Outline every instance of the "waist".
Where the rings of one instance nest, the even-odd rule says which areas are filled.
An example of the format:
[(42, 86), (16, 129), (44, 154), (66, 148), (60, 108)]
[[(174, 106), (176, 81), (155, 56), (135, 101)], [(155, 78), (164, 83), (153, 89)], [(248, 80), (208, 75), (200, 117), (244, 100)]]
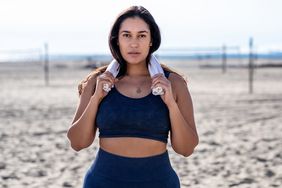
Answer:
[(167, 150), (160, 154), (148, 157), (136, 157), (138, 158), (130, 157), (126, 157), (118, 155), (108, 152), (104, 150), (100, 147), (100, 148), (97, 154), (96, 159), (93, 166), (91, 167), (94, 174), (97, 174), (114, 179), (124, 180), (129, 181), (148, 181), (152, 179), (161, 179), (165, 178), (170, 175), (173, 171), (170, 162)]
[(107, 151), (114, 154), (127, 157), (146, 157), (160, 154), (165, 152), (166, 150), (166, 144), (162, 142), (156, 140), (140, 138), (132, 137), (122, 137), (118, 138), (100, 138), (100, 147), (106, 151)]

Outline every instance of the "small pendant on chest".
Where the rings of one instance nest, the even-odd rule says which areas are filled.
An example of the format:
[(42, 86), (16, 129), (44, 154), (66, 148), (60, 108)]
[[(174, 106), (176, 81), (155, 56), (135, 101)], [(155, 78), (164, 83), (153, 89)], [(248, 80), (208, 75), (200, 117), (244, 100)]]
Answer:
[(141, 90), (139, 86), (138, 89), (136, 91), (137, 93), (141, 93), (142, 90)]

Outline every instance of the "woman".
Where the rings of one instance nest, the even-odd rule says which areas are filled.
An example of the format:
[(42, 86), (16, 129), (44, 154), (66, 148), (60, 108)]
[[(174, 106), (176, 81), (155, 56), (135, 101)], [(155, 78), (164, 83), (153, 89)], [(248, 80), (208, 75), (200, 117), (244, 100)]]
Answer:
[[(169, 131), (172, 147), (175, 152), (186, 157), (192, 154), (194, 149), (198, 143), (198, 137), (194, 121), (192, 101), (185, 80), (179, 75), (162, 64), (165, 74), (158, 74), (151, 79), (148, 69), (151, 54), (159, 48), (161, 42), (160, 31), (152, 16), (143, 6), (133, 6), (120, 14), (114, 23), (109, 36), (109, 45), (113, 56), (121, 66), (116, 79), (110, 72), (106, 71), (107, 66), (101, 67), (89, 75), (79, 86), (80, 102), (75, 114), (72, 125), (68, 131), (68, 137), (74, 150), (78, 151), (91, 145), (95, 138), (97, 128), (99, 128), (99, 143), (100, 147), (93, 165), (89, 169), (84, 180), (84, 188), (138, 187), (147, 188), (173, 188), (180, 187), (179, 179), (170, 163), (167, 148), (167, 140)], [(153, 96), (150, 89), (158, 85), (164, 89), (164, 94), (160, 96)], [(109, 84), (112, 89), (108, 92), (103, 90), (103, 84)]]

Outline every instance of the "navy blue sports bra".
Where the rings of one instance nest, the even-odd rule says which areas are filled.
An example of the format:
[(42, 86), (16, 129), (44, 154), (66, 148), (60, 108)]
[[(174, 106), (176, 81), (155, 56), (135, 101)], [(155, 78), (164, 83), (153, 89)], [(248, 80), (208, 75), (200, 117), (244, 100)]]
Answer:
[[(103, 99), (99, 105), (96, 117), (96, 125), (99, 129), (99, 137), (137, 137), (153, 139), (167, 143), (168, 133), (171, 127), (168, 109), (166, 105), (162, 100), (160, 96), (155, 96), (151, 93), (145, 97), (139, 98), (134, 98), (128, 97), (122, 94), (114, 87)], [(170, 72), (164, 71), (166, 77), (168, 78)]]

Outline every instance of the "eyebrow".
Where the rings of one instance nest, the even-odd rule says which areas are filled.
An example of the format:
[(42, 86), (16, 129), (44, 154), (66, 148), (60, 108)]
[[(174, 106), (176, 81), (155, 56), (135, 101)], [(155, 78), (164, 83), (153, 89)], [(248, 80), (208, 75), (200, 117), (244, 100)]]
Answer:
[[(137, 32), (139, 33), (150, 33), (148, 31), (144, 30), (140, 31)], [(124, 30), (119, 33), (121, 33), (125, 32), (126, 33), (132, 33), (130, 31)]]

